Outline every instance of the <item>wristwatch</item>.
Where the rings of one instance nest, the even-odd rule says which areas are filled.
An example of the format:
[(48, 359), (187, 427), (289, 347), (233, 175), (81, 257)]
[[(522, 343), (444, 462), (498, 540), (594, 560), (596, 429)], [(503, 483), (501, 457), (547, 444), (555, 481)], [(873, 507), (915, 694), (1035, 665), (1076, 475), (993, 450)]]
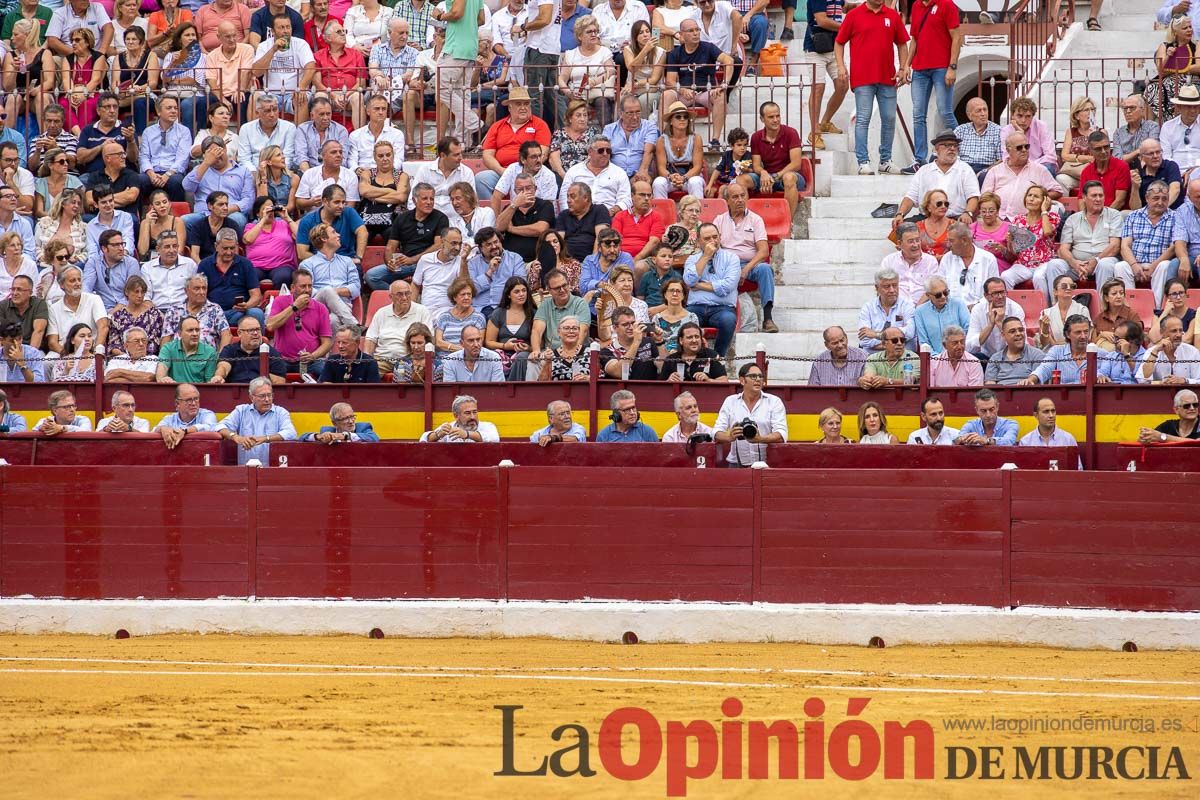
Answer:
[(957, 70), (957, 65), (956, 63), (952, 63), (948, 65), (948, 69)]

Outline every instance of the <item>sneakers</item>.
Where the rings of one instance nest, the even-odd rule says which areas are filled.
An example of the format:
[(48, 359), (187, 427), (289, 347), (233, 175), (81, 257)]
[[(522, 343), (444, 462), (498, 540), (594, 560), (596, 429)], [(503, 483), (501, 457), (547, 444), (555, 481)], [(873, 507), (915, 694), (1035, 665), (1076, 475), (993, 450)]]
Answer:
[(871, 167), (869, 163), (859, 164), (858, 175), (863, 176), (867, 176), (874, 175), (875, 171)]
[(889, 219), (895, 216), (899, 211), (899, 205), (894, 203), (889, 203), (885, 201), (870, 213), (870, 217), (878, 219)]
[(903, 175), (915, 175), (920, 168), (921, 168), (921, 164), (915, 163), (911, 165), (900, 170)]
[(780, 41), (790, 41), (794, 39), (795, 35), (793, 29), (790, 27), (785, 27), (782, 31), (780, 37)]
[(818, 133), (811, 133), (808, 138), (810, 143), (815, 150), (824, 150), (826, 147), (822, 134)]
[(706, 148), (708, 152), (714, 152), (718, 153), (722, 152), (722, 144), (717, 138), (713, 138), (709, 140)]
[(839, 135), (844, 133), (844, 131), (838, 128), (831, 122), (821, 122), (818, 130), (822, 133), (839, 134)]
[(885, 162), (880, 164), (878, 172), (882, 175), (900, 175), (905, 174), (902, 169), (890, 162)]

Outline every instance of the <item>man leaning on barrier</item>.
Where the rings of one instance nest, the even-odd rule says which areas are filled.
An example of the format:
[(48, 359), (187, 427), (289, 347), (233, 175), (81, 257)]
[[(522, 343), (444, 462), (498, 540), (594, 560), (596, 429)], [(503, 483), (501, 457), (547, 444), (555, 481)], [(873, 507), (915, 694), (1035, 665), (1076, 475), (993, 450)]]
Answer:
[(982, 389), (975, 394), (974, 403), (977, 417), (968, 421), (955, 441), (958, 445), (977, 446), (997, 445), (1006, 446), (1016, 445), (1019, 429), (1015, 420), (999, 417), (999, 401), (995, 393), (989, 389)]
[(48, 436), (56, 436), (64, 433), (81, 432), (90, 432), (93, 424), (89, 418), (77, 414), (77, 405), (75, 397), (70, 391), (60, 390), (49, 394), (48, 404), (51, 415), (43, 418), (36, 423), (33, 430)]
[(153, 430), (159, 433), (167, 449), (175, 449), (188, 433), (216, 431), (218, 424), (216, 416), (212, 411), (201, 407), (200, 393), (196, 386), (189, 383), (181, 383), (176, 386), (174, 401), (176, 412), (161, 419)]
[(1138, 440), (1143, 444), (1178, 442), (1200, 439), (1200, 425), (1197, 424), (1200, 417), (1200, 399), (1195, 392), (1189, 389), (1183, 389), (1176, 393), (1173, 404), (1177, 417), (1160, 423), (1154, 430), (1144, 427), (1140, 428)]
[(568, 402), (560, 400), (550, 402), (546, 409), (548, 424), (532, 433), (529, 440), (543, 447), (553, 443), (576, 442), (586, 442), (586, 433), (584, 428), (573, 420), (571, 407)]
[(112, 403), (113, 415), (105, 418), (97, 425), (96, 432), (123, 433), (129, 432), (144, 433), (150, 433), (149, 421), (136, 415), (136, 401), (133, 395), (126, 391), (116, 391), (112, 397)]
[(331, 407), (329, 414), (332, 425), (322, 426), (317, 433), (307, 433), (301, 436), (301, 441), (318, 442), (329, 445), (348, 442), (379, 442), (380, 438), (370, 422), (358, 422), (356, 413), (349, 403), (339, 402)]
[(494, 424), (479, 419), (477, 402), (472, 395), (459, 395), (452, 400), (451, 411), (455, 420), (445, 422), (431, 430), (423, 433), (418, 441), (423, 442), (465, 443), (476, 442), (499, 442), (499, 434)]
[(610, 396), (610, 418), (612, 422), (598, 433), (596, 440), (599, 443), (644, 442), (658, 442), (658, 435), (652, 428), (641, 421), (634, 392), (619, 389)]
[(259, 377), (249, 383), (250, 402), (236, 406), (233, 411), (220, 422), (217, 429), (222, 438), (233, 441), (238, 447), (238, 464), (243, 465), (253, 458), (265, 465), (269, 460), (269, 443), (280, 441), (293, 441), (298, 438), (289, 411), (273, 403), (273, 386), (268, 378)]

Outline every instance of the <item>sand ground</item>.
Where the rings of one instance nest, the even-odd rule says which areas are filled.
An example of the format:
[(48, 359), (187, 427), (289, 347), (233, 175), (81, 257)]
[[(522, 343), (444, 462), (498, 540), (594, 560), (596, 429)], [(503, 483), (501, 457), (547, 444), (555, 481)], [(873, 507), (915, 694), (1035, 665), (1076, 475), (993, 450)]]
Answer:
[[(1160, 746), (1160, 771), (1171, 747), (1178, 747), (1189, 775), (1200, 774), (1200, 655), (1182, 652), (1087, 652), (1026, 648), (962, 647), (879, 649), (790, 645), (624, 645), (532, 640), (415, 640), (326, 637), (159, 636), (124, 640), (79, 636), (0, 636), (0, 782), (5, 798), (286, 798), (397, 797), (410, 798), (667, 797), (666, 751), (656, 770), (642, 781), (622, 781), (607, 774), (598, 754), (600, 724), (609, 713), (626, 705), (647, 709), (666, 730), (668, 720), (722, 722), (722, 701), (739, 698), (742, 722), (790, 720), (802, 729), (809, 697), (823, 699), (826, 736), (846, 719), (849, 698), (871, 699), (858, 717), (880, 729), (885, 721), (928, 720), (935, 739), (934, 780), (883, 780), (883, 765), (864, 781), (839, 779), (826, 760), (824, 780), (778, 780), (774, 754), (768, 780), (722, 779), (721, 774), (685, 783), (689, 797), (809, 796), (854, 797), (1198, 797), (1195, 780), (1014, 780), (1015, 746)], [(496, 777), (502, 766), (502, 718), (495, 705), (517, 705), (513, 763), (518, 770), (532, 770), (544, 756), (578, 741), (571, 732), (555, 743), (549, 733), (560, 724), (578, 723), (590, 732), (589, 755), (596, 777)], [(948, 746), (1004, 746), (1002, 780), (946, 780)], [(1040, 732), (996, 731), (995, 717), (1044, 726)], [(638, 737), (626, 727), (622, 755), (628, 764), (638, 759)], [(951, 719), (984, 719), (992, 730), (948, 730)], [(1108, 730), (1050, 730), (1050, 726), (1108, 725)], [(1131, 771), (1146, 765), (1145, 755), (1129, 760)], [(564, 760), (569, 769), (577, 764), (577, 751)], [(694, 742), (688, 758), (700, 759)]]

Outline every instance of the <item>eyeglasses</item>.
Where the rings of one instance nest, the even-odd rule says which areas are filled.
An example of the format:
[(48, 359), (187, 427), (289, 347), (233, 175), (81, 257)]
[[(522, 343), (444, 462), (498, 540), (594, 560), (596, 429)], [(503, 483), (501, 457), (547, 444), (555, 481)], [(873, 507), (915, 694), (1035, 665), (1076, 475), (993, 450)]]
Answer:
[(1173, 298), (1179, 298), (1186, 297), (1186, 292), (1182, 291), (1175, 291), (1171, 292), (1168, 292), (1167, 296)]
[(1124, 112), (1130, 112), (1137, 111), (1140, 107), (1137, 105), (1122, 105), (1120, 109)]
[(948, 201), (938, 201), (931, 203), (932, 207), (939, 208), (948, 208), (950, 204)]
[(568, 287), (568, 284), (564, 283), (556, 286), (550, 286), (549, 289), (552, 292), (558, 292), (567, 291)]
[(344, 424), (349, 422), (353, 422), (357, 420), (357, 414), (352, 414), (350, 415), (334, 418), (333, 422), (340, 424)]
[(1179, 407), (1186, 410), (1191, 410), (1195, 409), (1200, 408), (1200, 403), (1192, 402), (1194, 403), (1181, 403)]
[(1012, 148), (1014, 150), (1020, 152), (1028, 151), (1030, 148), (1030, 144), (1026, 144), (1022, 145), (1013, 145)]
[(77, 405), (72, 403), (73, 404), (62, 404), (54, 406), (53, 410), (75, 410), (77, 407)]
[(598, 154), (611, 154), (612, 151), (611, 148), (603, 147), (594, 148), (594, 152)]
[(87, 41), (84, 37), (71, 37), (70, 41), (74, 43)]
[(948, 295), (948, 291), (943, 291), (941, 292), (936, 292), (929, 295), (933, 299), (942, 299)]
[(747, 373), (744, 377), (748, 380), (753, 380), (760, 381), (765, 379), (764, 375), (760, 373)]
[(200, 401), (199, 395), (195, 397), (189, 397), (179, 398), (178, 402), (182, 404), (198, 404)]

